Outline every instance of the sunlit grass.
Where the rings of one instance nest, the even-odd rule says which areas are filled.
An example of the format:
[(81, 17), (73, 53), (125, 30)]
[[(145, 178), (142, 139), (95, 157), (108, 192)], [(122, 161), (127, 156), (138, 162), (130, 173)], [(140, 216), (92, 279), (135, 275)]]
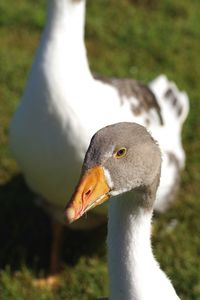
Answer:
[[(87, 12), (86, 41), (91, 68), (96, 73), (111, 76), (132, 77), (145, 81), (151, 80), (159, 74), (164, 73), (171, 79), (176, 81), (179, 87), (187, 91), (190, 98), (191, 111), (183, 132), (183, 140), (187, 155), (187, 166), (184, 173), (180, 192), (177, 196), (177, 201), (172, 209), (164, 215), (156, 217), (153, 235), (153, 243), (156, 255), (162, 266), (172, 280), (182, 300), (200, 300), (200, 239), (199, 235), (200, 219), (199, 183), (200, 179), (200, 145), (199, 141), (200, 127), (199, 117), (200, 113), (199, 87), (200, 75), (200, 32), (199, 28), (200, 12), (200, 2), (196, 0), (191, 1), (171, 0), (115, 1), (97, 0), (88, 2)], [(21, 177), (16, 176), (19, 170), (8, 148), (8, 129), (11, 116), (21, 96), (45, 20), (45, 0), (31, 1), (20, 0), (15, 2), (8, 0), (0, 2), (0, 174), (0, 299), (5, 300), (63, 300), (93, 299), (108, 294), (105, 242), (106, 231), (105, 227), (86, 233), (76, 233), (66, 230), (66, 239), (63, 249), (63, 268), (60, 287), (53, 291), (33, 287), (32, 282), (34, 278), (47, 273), (51, 236), (49, 219), (33, 202), (33, 195), (26, 187)]]

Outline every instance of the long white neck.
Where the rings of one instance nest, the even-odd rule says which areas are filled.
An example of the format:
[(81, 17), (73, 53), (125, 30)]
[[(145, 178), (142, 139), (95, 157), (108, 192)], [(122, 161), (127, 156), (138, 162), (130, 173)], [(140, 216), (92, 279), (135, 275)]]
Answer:
[(85, 14), (85, 4), (86, 6), (85, 0), (81, 0), (77, 1), (73, 0), (48, 0), (47, 20), (46, 25), (47, 30), (49, 30), (53, 33), (58, 31), (62, 31), (74, 40), (83, 40), (84, 36)]
[(147, 300), (151, 299), (158, 300), (163, 299), (172, 300), (179, 299), (176, 294), (169, 280), (161, 270), (152, 253), (150, 237), (151, 233), (151, 223), (152, 211), (145, 210), (141, 208), (136, 207), (134, 199), (124, 199), (127, 195), (123, 198), (115, 199), (111, 199), (109, 209), (108, 234), (108, 260), (109, 268), (110, 290), (110, 300)]
[(88, 79), (91, 76), (88, 64), (86, 51), (84, 42), (85, 8), (85, 0), (48, 0), (47, 20), (38, 52), (38, 56), (47, 67), (52, 72), (60, 79), (65, 78), (66, 82), (70, 77), (70, 82), (73, 82), (73, 78), (80, 81), (80, 77)]

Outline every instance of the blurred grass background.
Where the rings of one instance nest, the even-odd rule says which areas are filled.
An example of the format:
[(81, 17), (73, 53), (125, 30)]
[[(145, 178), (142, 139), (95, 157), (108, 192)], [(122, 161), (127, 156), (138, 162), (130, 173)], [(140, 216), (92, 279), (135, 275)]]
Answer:
[[(200, 216), (199, 186), (200, 178), (200, 123), (199, 119), (200, 111), (199, 89), (200, 73), (200, 0), (125, 0), (121, 1), (109, 0), (88, 1), (87, 9), (86, 42), (91, 69), (96, 73), (110, 76), (131, 77), (145, 81), (151, 80), (162, 72), (178, 84), (179, 88), (186, 90), (189, 94), (191, 107), (190, 114), (183, 131), (183, 141), (187, 156), (187, 165), (182, 177), (181, 189), (174, 205), (166, 214), (154, 217), (153, 244), (156, 256), (164, 269), (170, 277), (182, 300), (200, 300)], [(40, 0), (0, 0), (0, 271), (0, 300), (83, 300), (94, 299), (108, 294), (106, 255), (106, 226), (85, 233), (75, 232), (66, 229), (63, 251), (63, 268), (60, 287), (53, 291), (35, 288), (32, 284), (33, 279), (47, 273), (51, 238), (49, 218), (33, 202), (34, 195), (29, 191), (8, 148), (8, 129), (11, 116), (20, 99), (45, 20), (45, 0)]]

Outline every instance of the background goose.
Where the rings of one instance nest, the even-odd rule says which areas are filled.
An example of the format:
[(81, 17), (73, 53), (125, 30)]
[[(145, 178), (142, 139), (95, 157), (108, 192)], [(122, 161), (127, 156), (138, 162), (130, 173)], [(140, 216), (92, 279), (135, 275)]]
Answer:
[[(124, 121), (134, 121), (148, 127), (154, 137), (159, 141), (163, 156), (163, 161), (161, 181), (155, 206), (157, 210), (163, 211), (172, 199), (178, 178), (185, 161), (184, 151), (181, 142), (181, 131), (183, 123), (188, 113), (188, 99), (186, 94), (178, 90), (174, 83), (168, 81), (165, 76), (160, 76), (147, 86), (135, 81), (127, 79), (95, 79), (89, 69), (84, 42), (85, 1), (61, 0), (48, 0), (48, 6), (47, 21), (20, 105), (15, 113), (11, 124), (10, 135), (10, 145), (30, 188), (43, 197), (43, 204), (55, 220), (63, 221), (63, 208), (67, 198), (71, 193), (88, 143), (94, 132), (108, 124)], [(100, 207), (94, 214), (78, 223), (77, 227), (88, 227), (93, 226), (102, 221), (102, 217), (105, 213), (105, 209)], [(57, 225), (54, 231), (58, 241), (62, 229)]]
[(115, 300), (145, 300), (149, 299), (160, 300), (177, 300), (179, 299), (171, 283), (165, 274), (160, 268), (152, 253), (150, 238), (151, 221), (156, 192), (159, 184), (161, 165), (161, 155), (159, 147), (144, 127), (134, 123), (118, 123), (104, 128), (97, 132), (92, 139), (84, 160), (81, 178), (74, 194), (66, 210), (67, 221), (71, 222), (79, 218), (90, 209), (102, 203), (111, 197), (125, 193), (124, 198), (118, 198), (110, 201), (109, 209), (108, 232), (108, 256), (110, 287), (110, 299)]

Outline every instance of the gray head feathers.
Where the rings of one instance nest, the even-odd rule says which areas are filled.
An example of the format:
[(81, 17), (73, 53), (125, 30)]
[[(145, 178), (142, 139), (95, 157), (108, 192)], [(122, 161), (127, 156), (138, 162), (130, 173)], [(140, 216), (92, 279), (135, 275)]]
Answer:
[(158, 186), (160, 176), (161, 162), (161, 155), (159, 147), (148, 131), (143, 126), (133, 123), (124, 122), (110, 125), (98, 131), (93, 137), (85, 157), (83, 168), (83, 172), (97, 165), (101, 165), (104, 169), (111, 188), (111, 195), (116, 195), (128, 191), (136, 189), (148, 189), (150, 193), (154, 196)]

